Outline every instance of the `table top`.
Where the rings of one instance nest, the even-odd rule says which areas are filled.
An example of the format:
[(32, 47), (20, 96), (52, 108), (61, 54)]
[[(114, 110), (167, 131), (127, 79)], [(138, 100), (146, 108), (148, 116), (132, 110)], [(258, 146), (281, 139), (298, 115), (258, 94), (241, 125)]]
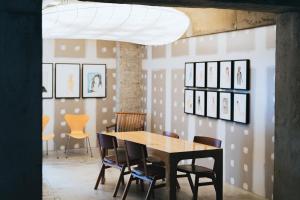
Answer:
[(118, 139), (121, 140), (125, 140), (137, 143), (146, 145), (149, 149), (150, 148), (169, 153), (187, 152), (196, 151), (213, 150), (220, 149), (215, 147), (207, 145), (196, 143), (191, 142), (186, 140), (173, 138), (154, 133), (143, 131), (135, 131), (131, 132), (102, 132), (102, 133), (107, 135), (114, 136)]

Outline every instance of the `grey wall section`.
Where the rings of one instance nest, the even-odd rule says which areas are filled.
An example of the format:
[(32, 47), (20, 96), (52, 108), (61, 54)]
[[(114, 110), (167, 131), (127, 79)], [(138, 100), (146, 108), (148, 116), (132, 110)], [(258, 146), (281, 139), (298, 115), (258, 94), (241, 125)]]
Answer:
[(41, 199), (42, 185), (42, 170), (41, 165), (42, 161), (41, 124), (42, 107), (41, 94), (41, 77), (42, 49), (41, 26), (41, 1), (17, 0), (15, 1), (3, 1), (0, 10), (0, 27), (2, 27), (0, 33), (0, 54), (1, 58), (0, 67), (0, 88), (1, 92), (0, 109), (1, 113), (0, 118), (1, 133), (0, 134), (0, 156), (1, 160), (0, 171), (0, 189), (1, 199), (5, 199), (9, 200), (16, 199), (30, 199), (32, 200)]
[(300, 49), (300, 13), (287, 13), (279, 15), (277, 22), (277, 30), (276, 71), (276, 85), (275, 122), (275, 159), (274, 200), (280, 200), (285, 199), (294, 200), (299, 199), (300, 195), (299, 187), (300, 183), (300, 111), (300, 59), (299, 55)]

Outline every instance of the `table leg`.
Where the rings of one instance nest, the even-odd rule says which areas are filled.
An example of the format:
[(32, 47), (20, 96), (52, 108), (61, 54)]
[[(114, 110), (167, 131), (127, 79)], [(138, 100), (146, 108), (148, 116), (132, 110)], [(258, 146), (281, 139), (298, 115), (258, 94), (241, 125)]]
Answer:
[(167, 170), (166, 168), (167, 180), (167, 185), (168, 199), (171, 200), (175, 200), (176, 198), (176, 188), (177, 170), (177, 164), (178, 162), (170, 155), (169, 154), (169, 159), (167, 165), (166, 163)]
[(215, 167), (216, 173), (216, 199), (219, 200), (223, 200), (223, 150), (220, 150), (215, 158), (215, 162), (216, 168)]

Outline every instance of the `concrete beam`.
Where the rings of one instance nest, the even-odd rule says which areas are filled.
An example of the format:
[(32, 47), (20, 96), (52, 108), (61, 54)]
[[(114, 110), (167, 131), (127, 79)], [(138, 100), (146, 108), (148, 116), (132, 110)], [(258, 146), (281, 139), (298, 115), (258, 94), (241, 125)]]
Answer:
[(89, 1), (109, 3), (132, 4), (150, 5), (155, 6), (181, 7), (186, 7), (209, 8), (219, 8), (228, 9), (247, 10), (267, 12), (278, 12), (295, 11), (300, 10), (300, 2), (291, 0), (267, 0), (269, 1), (261, 0), (151, 0), (153, 1), (145, 0), (126, 0), (128, 1), (122, 0), (79, 0), (82, 1)]
[(300, 197), (300, 192), (299, 188), (300, 184), (300, 105), (300, 58), (299, 54), (300, 50), (300, 13), (286, 13), (278, 16), (277, 20), (276, 51), (276, 82), (275, 125), (275, 156), (274, 191), (274, 200), (282, 200), (286, 199), (291, 200), (298, 200)]

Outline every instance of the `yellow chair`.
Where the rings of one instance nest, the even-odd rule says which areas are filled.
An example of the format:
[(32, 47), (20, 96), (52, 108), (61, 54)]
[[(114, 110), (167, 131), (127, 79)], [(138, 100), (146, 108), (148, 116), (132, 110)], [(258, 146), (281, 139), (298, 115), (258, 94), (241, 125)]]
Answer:
[(89, 119), (89, 116), (87, 115), (76, 115), (66, 114), (65, 117), (64, 117), (67, 123), (71, 130), (72, 131), (68, 134), (69, 138), (68, 136), (65, 152), (67, 158), (67, 152), (68, 154), (70, 140), (71, 138), (78, 139), (84, 139), (86, 144), (87, 150), (87, 154), (88, 152), (88, 147), (90, 148), (91, 156), (92, 158), (93, 156), (89, 138), (89, 134), (84, 132), (84, 130), (85, 126)]
[[(45, 141), (46, 143), (46, 155), (48, 155), (48, 142), (49, 140), (53, 140), (54, 136), (53, 132), (52, 134), (43, 134), (42, 137), (42, 141)], [(42, 119), (42, 130), (43, 132), (45, 127), (46, 127), (50, 120), (48, 116), (43, 116)]]

